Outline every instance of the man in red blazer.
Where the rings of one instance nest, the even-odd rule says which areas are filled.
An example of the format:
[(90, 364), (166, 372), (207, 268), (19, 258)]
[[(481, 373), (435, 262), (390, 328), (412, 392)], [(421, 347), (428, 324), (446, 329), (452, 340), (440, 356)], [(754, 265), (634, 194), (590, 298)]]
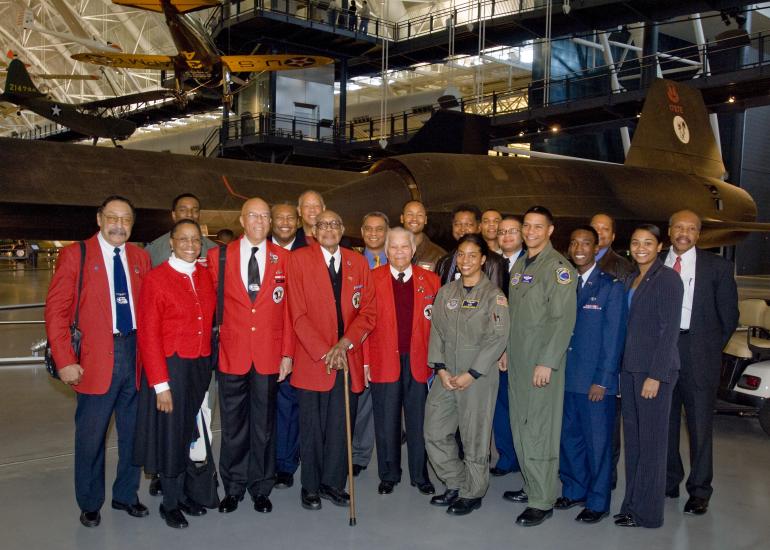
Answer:
[[(251, 198), (243, 204), (240, 219), (245, 235), (227, 245), (226, 256), (223, 321), (220, 330), (218, 377), (222, 433), (219, 469), (226, 494), (219, 507), (220, 513), (234, 512), (247, 490), (253, 498), (255, 511), (268, 514), (273, 508), (269, 496), (274, 484), (275, 468), (275, 443), (274, 436), (277, 384), (292, 371), (293, 337), (287, 309), (287, 251), (267, 240), (271, 225), (270, 206), (261, 198)], [(209, 251), (207, 264), (218, 286), (219, 248)]]
[(292, 383), (299, 394), (301, 474), (302, 487), (301, 502), (306, 509), (316, 510), (321, 508), (321, 497), (339, 506), (347, 506), (350, 496), (344, 491), (346, 472), (345, 416), (343, 376), (335, 371), (349, 367), (352, 392), (350, 397), (351, 423), (355, 423), (357, 396), (364, 389), (363, 343), (374, 326), (376, 311), (375, 292), (367, 262), (363, 256), (339, 245), (344, 229), (339, 215), (327, 209), (318, 216), (312, 232), (316, 242), (307, 247), (296, 250), (289, 257), (289, 308), (297, 342)]
[(69, 326), (74, 322), (81, 260), (80, 246), (76, 243), (61, 250), (56, 269), (47, 295), (45, 311), (46, 332), (61, 381), (73, 388), (77, 394), (75, 445), (75, 483), (76, 499), (81, 510), (80, 521), (85, 527), (97, 527), (101, 521), (100, 510), (105, 498), (105, 439), (110, 420), (114, 412), (118, 438), (118, 462), (116, 478), (112, 488), (112, 507), (135, 517), (148, 516), (148, 509), (138, 501), (137, 492), (140, 480), (140, 469), (132, 464), (137, 405), (137, 385), (139, 368), (136, 351), (136, 304), (140, 293), (142, 278), (150, 269), (149, 255), (139, 248), (127, 243), (135, 218), (134, 206), (124, 197), (110, 196), (100, 205), (97, 215), (98, 233), (86, 241), (82, 288), (79, 303), (79, 328), (82, 333), (80, 360), (75, 354), (71, 345)]
[(385, 245), (388, 264), (375, 269), (372, 274), (377, 298), (377, 325), (364, 343), (365, 369), (369, 378), (372, 397), (379, 477), (381, 481), (378, 488), (379, 494), (390, 494), (401, 478), (401, 424), (402, 406), (404, 414), (411, 484), (423, 494), (435, 494), (435, 489), (429, 480), (423, 432), (425, 402), (428, 390), (427, 381), (431, 373), (427, 360), (433, 302), (441, 285), (439, 277), (432, 272), (411, 263), (416, 247), (414, 234), (403, 228), (397, 227), (389, 230)]

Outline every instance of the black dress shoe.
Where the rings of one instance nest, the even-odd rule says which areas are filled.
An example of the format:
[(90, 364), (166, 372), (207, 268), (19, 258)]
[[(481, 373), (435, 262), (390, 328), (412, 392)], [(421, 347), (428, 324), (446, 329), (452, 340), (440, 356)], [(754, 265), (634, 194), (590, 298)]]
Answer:
[(516, 491), (505, 491), (503, 494), (503, 499), (511, 502), (520, 503), (528, 503), (528, 496), (523, 489)]
[(665, 496), (669, 498), (679, 498), (680, 494), (679, 488), (678, 486), (674, 488), (665, 492)]
[(566, 497), (559, 497), (556, 501), (554, 507), (558, 510), (566, 510), (585, 503), (585, 500), (573, 500)]
[(149, 489), (149, 495), (154, 496), (162, 495), (162, 489), (161, 480), (160, 476), (156, 475), (151, 478)]
[(690, 515), (703, 515), (707, 512), (708, 508), (709, 500), (697, 497), (691, 496), (686, 503), (684, 509), (684, 513)]
[(389, 481), (380, 481), (378, 488), (378, 493), (382, 495), (386, 495), (392, 493), (396, 484), (395, 482)]
[(553, 509), (546, 510), (542, 510), (535, 508), (528, 507), (516, 518), (516, 523), (521, 526), (538, 526), (553, 515)]
[(148, 516), (149, 512), (146, 506), (139, 502), (138, 501), (134, 504), (127, 505), (114, 500), (113, 499), (111, 505), (113, 509), (127, 512), (130, 516), (139, 518)]
[(353, 475), (354, 477), (358, 477), (361, 472), (367, 469), (367, 466), (357, 465), (359, 464), (353, 464), (352, 471), (353, 469)]
[(238, 508), (238, 503), (243, 500), (243, 496), (227, 495), (220, 503), (218, 509), (220, 513), (230, 513), (234, 511)]
[(89, 512), (82, 511), (79, 519), (82, 525), (89, 528), (96, 527), (100, 524), (101, 518), (99, 511)]
[(490, 474), (495, 477), (499, 477), (504, 476), (512, 472), (510, 471), (512, 470), (505, 470), (497, 467), (493, 467), (491, 468), (490, 469)]
[(430, 500), (430, 504), (436, 506), (451, 506), (459, 497), (459, 489), (447, 489), (443, 494), (435, 496)]
[(607, 516), (608, 516), (609, 512), (599, 512), (584, 508), (578, 515), (575, 519), (576, 521), (585, 523), (590, 524), (598, 523), (602, 519)]
[(461, 516), (470, 514), (473, 511), (481, 507), (482, 499), (480, 498), (474, 498), (470, 499), (466, 498), (457, 498), (447, 509), (447, 513), (453, 515)]
[(301, 503), (303, 508), (310, 510), (321, 510), (322, 504), (318, 493), (314, 492), (310, 492), (303, 488), (301, 491)]
[(321, 485), (320, 490), (320, 497), (330, 501), (337, 506), (343, 507), (348, 506), (350, 497), (346, 491), (325, 485)]
[(415, 482), (411, 482), (412, 486), (417, 488), (420, 493), (424, 495), (435, 495), (435, 488), (429, 480), (425, 482), (419, 483)]
[(615, 520), (615, 525), (623, 527), (638, 527), (638, 524), (634, 520), (631, 515), (625, 514)]
[(294, 482), (294, 477), (292, 473), (284, 472), (277, 472), (275, 476), (275, 480), (274, 487), (281, 489), (288, 488), (292, 487)]
[(267, 496), (263, 495), (258, 495), (254, 497), (254, 510), (261, 513), (270, 513), (273, 508), (272, 504), (270, 500)]
[(177, 508), (169, 510), (167, 511), (162, 503), (159, 508), (160, 514), (168, 526), (174, 528), (179, 529), (188, 527), (188, 523), (181, 511)]
[(207, 512), (206, 508), (191, 500), (181, 501), (178, 504), (179, 509), (187, 516), (198, 517), (206, 514)]
[(622, 512), (613, 515), (613, 519), (615, 520), (629, 516), (629, 514), (623, 513)]

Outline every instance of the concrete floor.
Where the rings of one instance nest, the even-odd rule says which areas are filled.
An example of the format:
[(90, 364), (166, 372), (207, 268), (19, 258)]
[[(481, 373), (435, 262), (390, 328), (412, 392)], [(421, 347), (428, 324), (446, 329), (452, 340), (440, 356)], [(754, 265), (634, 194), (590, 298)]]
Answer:
[[(0, 367), (0, 513), (2, 527), (1, 550), (74, 549), (85, 550), (161, 548), (165, 550), (268, 547), (277, 549), (332, 548), (437, 548), (492, 548), (541, 549), (622, 548), (626, 550), (658, 548), (733, 550), (770, 549), (770, 438), (761, 431), (756, 419), (720, 416), (715, 421), (715, 493), (708, 515), (688, 518), (680, 512), (686, 498), (667, 501), (665, 526), (656, 530), (617, 528), (609, 518), (591, 527), (572, 521), (580, 509), (559, 512), (539, 528), (520, 528), (513, 521), (524, 508), (501, 500), (502, 491), (521, 488), (519, 474), (494, 479), (480, 510), (465, 518), (454, 518), (428, 504), (428, 499), (404, 482), (390, 496), (377, 495), (376, 462), (356, 480), (358, 526), (348, 527), (347, 511), (324, 501), (320, 513), (301, 509), (298, 484), (287, 490), (275, 490), (271, 496), (275, 511), (266, 515), (255, 513), (247, 500), (235, 513), (224, 515), (214, 511), (201, 518), (190, 518), (190, 527), (182, 532), (167, 528), (157, 512), (160, 497), (149, 497), (145, 480), (139, 498), (152, 509), (149, 518), (137, 519), (109, 508), (109, 489), (100, 528), (86, 529), (79, 524), (73, 486), (73, 431), (74, 399), (71, 391), (50, 379), (42, 367)], [(24, 273), (0, 271), (0, 305), (43, 300), (49, 273), (45, 271)], [(28, 355), (26, 350), (41, 328), (12, 329), (0, 327), (0, 356)], [(113, 432), (108, 442), (107, 487), (114, 477), (116, 454)], [(612, 513), (618, 510), (623, 492), (623, 475), (613, 496)], [(41, 311), (15, 313), (20, 318), (41, 318)], [(219, 446), (218, 422), (215, 416), (215, 455)]]

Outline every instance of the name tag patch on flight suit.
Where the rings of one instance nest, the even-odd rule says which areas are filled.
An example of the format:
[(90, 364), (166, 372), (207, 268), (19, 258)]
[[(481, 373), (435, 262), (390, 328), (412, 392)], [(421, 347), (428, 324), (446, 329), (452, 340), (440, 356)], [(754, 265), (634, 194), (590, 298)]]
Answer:
[(361, 293), (357, 291), (352, 296), (352, 304), (355, 309), (359, 309), (360, 305)]
[(564, 285), (571, 283), (571, 275), (569, 270), (565, 267), (561, 267), (556, 270), (556, 283)]
[(277, 304), (281, 302), (284, 296), (284, 288), (281, 286), (277, 286), (274, 290), (272, 295), (273, 301)]
[(523, 275), (522, 276), (522, 282), (525, 283), (529, 284), (533, 282), (534, 278), (532, 275), (529, 275), (525, 274)]
[(448, 309), (453, 310), (457, 308), (459, 304), (459, 300), (452, 298), (454, 299), (450, 299), (447, 303), (447, 307)]
[(463, 300), (462, 307), (463, 308), (478, 308), (479, 302), (478, 300)]
[(427, 304), (423, 310), (424, 317), (429, 321), (432, 319), (432, 309), (433, 305), (431, 304)]

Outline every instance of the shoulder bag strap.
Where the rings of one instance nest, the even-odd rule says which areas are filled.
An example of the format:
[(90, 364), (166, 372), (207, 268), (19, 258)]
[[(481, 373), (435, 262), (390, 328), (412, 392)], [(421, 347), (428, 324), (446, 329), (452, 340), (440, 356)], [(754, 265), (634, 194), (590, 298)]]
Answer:
[(73, 326), (77, 329), (79, 324), (79, 304), (80, 296), (82, 288), (84, 267), (85, 262), (86, 250), (86, 246), (84, 240), (79, 242), (81, 254), (78, 284), (76, 303), (76, 307)]

